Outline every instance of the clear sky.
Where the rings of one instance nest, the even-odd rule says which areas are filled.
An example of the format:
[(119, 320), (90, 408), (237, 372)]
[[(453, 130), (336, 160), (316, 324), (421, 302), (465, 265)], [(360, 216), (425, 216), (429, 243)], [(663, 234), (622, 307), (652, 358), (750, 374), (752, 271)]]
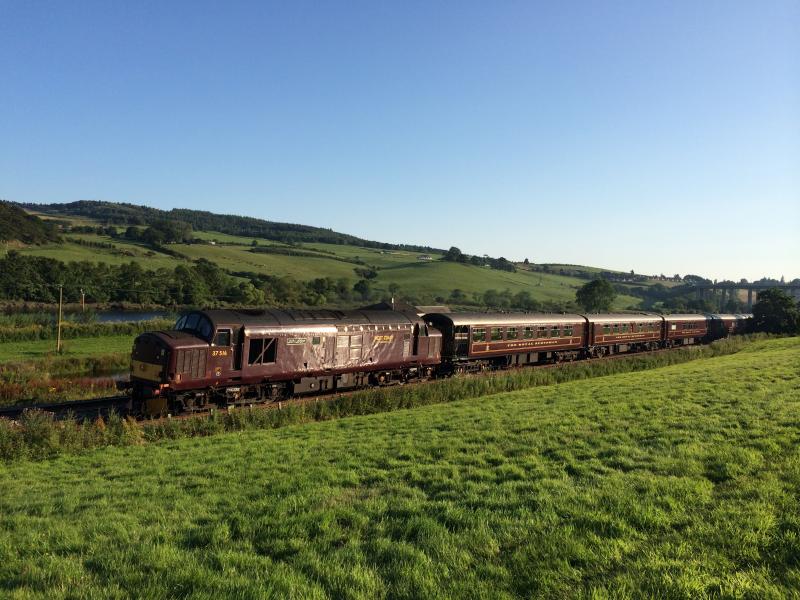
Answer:
[(376, 240), (460, 247), (464, 252), (543, 262), (565, 262), (652, 273), (697, 273), (714, 278), (800, 277), (800, 1), (621, 2), (202, 2), (0, 1), (0, 198), (26, 202), (62, 202), (95, 199), (202, 209), (322, 226)]

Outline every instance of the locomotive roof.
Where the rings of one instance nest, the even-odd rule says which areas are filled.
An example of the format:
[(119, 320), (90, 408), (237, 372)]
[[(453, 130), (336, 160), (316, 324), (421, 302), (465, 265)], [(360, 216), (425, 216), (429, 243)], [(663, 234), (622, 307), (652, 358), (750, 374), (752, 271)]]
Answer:
[(660, 315), (652, 313), (599, 313), (585, 315), (589, 322), (596, 323), (634, 322), (651, 322), (656, 321), (661, 322), (663, 317)]
[(585, 318), (578, 314), (540, 313), (528, 313), (522, 312), (512, 313), (457, 312), (459, 313), (429, 313), (423, 316), (427, 321), (431, 317), (440, 317), (450, 321), (454, 326), (465, 325), (508, 325), (541, 323), (546, 324), (577, 323), (585, 323)]
[(417, 316), (397, 311), (385, 310), (352, 310), (342, 311), (325, 309), (315, 310), (286, 310), (274, 309), (252, 310), (235, 310), (215, 309), (198, 312), (206, 315), (212, 322), (215, 327), (222, 325), (241, 325), (253, 327), (276, 326), (320, 325), (361, 324), (413, 324), (419, 320)]
[(664, 319), (667, 321), (673, 321), (696, 320), (709, 320), (709, 316), (705, 314), (701, 314), (679, 313), (673, 313), (675, 314), (664, 315)]

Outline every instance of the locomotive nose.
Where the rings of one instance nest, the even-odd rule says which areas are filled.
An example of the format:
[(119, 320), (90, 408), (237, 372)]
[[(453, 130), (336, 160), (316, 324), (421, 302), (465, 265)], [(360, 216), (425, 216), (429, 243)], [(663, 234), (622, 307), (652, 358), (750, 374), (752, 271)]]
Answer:
[(167, 349), (155, 335), (149, 333), (145, 333), (137, 337), (134, 342), (130, 367), (131, 379), (138, 379), (153, 382), (161, 382), (168, 353)]

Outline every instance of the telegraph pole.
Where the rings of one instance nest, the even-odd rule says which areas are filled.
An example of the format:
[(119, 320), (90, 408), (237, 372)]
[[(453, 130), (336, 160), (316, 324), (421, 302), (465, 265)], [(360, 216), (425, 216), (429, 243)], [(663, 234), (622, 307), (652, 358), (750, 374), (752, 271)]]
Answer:
[(57, 353), (61, 353), (61, 338), (62, 316), (63, 294), (63, 285), (59, 285), (59, 309), (58, 314), (57, 337)]
[(82, 312), (85, 312), (85, 293), (83, 289), (80, 290), (81, 296), (81, 302)]

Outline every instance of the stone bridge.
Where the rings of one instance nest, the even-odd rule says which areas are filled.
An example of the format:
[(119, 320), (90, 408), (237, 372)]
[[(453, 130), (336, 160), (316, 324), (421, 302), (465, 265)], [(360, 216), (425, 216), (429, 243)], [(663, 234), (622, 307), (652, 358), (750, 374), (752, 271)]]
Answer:
[(722, 294), (722, 303), (731, 298), (736, 298), (739, 291), (747, 290), (747, 309), (751, 309), (759, 291), (775, 288), (781, 289), (787, 292), (797, 300), (800, 300), (800, 282), (794, 282), (788, 283), (739, 283), (731, 282), (709, 283), (692, 283), (688, 285), (690, 291), (694, 291), (697, 295), (698, 299), (703, 299), (707, 297), (709, 292), (715, 293), (719, 290)]

